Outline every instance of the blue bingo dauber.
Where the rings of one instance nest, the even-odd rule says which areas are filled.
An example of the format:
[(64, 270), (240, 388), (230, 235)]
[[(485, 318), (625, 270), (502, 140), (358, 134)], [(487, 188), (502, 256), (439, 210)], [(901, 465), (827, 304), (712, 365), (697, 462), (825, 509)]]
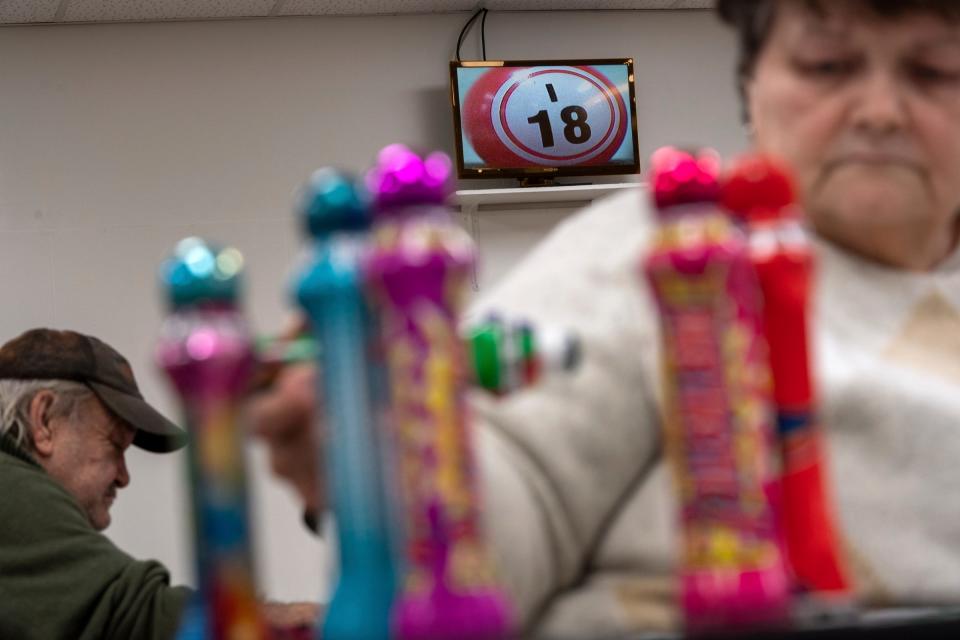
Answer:
[(376, 317), (366, 303), (361, 266), (371, 217), (363, 193), (351, 178), (328, 167), (314, 172), (303, 190), (299, 210), (305, 228), (315, 243), (311, 256), (294, 283), (297, 300), (307, 314), (318, 346), (318, 394), (324, 398), (329, 434), (326, 463), (339, 543), (340, 569), (337, 585), (322, 625), (321, 637), (328, 640), (385, 639), (389, 637), (390, 612), (396, 588), (396, 572), (392, 554), (390, 504), (383, 475), (387, 460), (384, 450), (386, 427), (384, 423), (388, 403), (385, 367), (377, 361), (379, 330)]
[(186, 238), (178, 244), (173, 255), (161, 267), (161, 283), (171, 311), (163, 325), (155, 353), (158, 364), (166, 371), (182, 403), (191, 443), (188, 448), (199, 592), (184, 618), (177, 640), (245, 638), (264, 640), (270, 637), (257, 597), (249, 519), (240, 407), (254, 362), (251, 333), (240, 309), (240, 284), (243, 273), (243, 258), (235, 248), (219, 247), (198, 238)]

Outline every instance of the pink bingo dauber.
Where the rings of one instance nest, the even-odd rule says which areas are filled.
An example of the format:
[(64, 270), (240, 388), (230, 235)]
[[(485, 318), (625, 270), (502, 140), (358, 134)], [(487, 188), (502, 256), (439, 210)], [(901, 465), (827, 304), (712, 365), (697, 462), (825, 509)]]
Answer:
[(404, 515), (403, 570), (401, 593), (393, 611), (393, 631), (400, 640), (492, 640), (509, 636), (513, 625), (508, 602), (494, 579), (480, 521), (481, 505), (477, 490), (465, 394), (469, 384), (465, 347), (456, 329), (475, 259), (475, 249), (468, 235), (454, 223), (444, 203), (450, 192), (451, 162), (443, 153), (422, 157), (400, 144), (383, 148), (366, 182), (374, 200), (374, 224), (368, 272), (375, 302), (381, 309), (390, 382), (397, 465)]
[(673, 466), (679, 496), (682, 539), (681, 562), (681, 604), (687, 628), (696, 631), (736, 628), (783, 623), (789, 614), (789, 580), (783, 558), (776, 514), (776, 478), (767, 347), (762, 334), (760, 296), (743, 235), (717, 203), (719, 159), (708, 151), (697, 155), (666, 147), (655, 154), (651, 187), (660, 223), (642, 269), (656, 296), (661, 321), (663, 353), (664, 430), (667, 454)]

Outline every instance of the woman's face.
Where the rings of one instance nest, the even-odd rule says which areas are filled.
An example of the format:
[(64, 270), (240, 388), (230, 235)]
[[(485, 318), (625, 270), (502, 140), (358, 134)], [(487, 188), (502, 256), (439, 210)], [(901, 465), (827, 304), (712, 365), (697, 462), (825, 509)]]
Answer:
[(878, 260), (910, 268), (927, 269), (941, 259), (955, 246), (954, 220), (960, 205), (960, 26), (928, 13), (908, 13), (895, 19), (881, 19), (855, 3), (826, 3), (824, 16), (816, 14), (799, 1), (781, 0), (765, 47), (758, 58), (747, 92), (757, 150), (779, 155), (793, 166), (810, 221), (820, 234), (848, 248)]

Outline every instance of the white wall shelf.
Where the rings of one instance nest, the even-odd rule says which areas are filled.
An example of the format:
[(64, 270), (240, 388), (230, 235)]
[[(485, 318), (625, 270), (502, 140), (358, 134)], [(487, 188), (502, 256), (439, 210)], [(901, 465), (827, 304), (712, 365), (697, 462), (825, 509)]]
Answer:
[(468, 215), (478, 213), (488, 208), (501, 210), (512, 205), (534, 205), (543, 204), (552, 207), (581, 205), (625, 189), (637, 188), (641, 183), (630, 182), (626, 183), (609, 183), (582, 185), (564, 185), (537, 187), (461, 190), (457, 191), (453, 203), (460, 206), (461, 212)]

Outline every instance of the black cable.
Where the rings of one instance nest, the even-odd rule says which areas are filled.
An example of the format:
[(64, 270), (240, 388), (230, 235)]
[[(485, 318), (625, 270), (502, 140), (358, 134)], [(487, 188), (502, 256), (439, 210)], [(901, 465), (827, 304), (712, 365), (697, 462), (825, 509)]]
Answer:
[(486, 53), (485, 36), (485, 21), (487, 16), (488, 10), (484, 8), (483, 13), (481, 20), (481, 32), (482, 54), (482, 58), (485, 62), (487, 59)]
[(480, 8), (473, 14), (463, 27), (458, 38), (456, 56), (457, 54), (457, 61), (461, 62), (461, 57), (460, 53), (462, 45), (462, 42), (468, 30), (475, 20), (479, 16), (487, 10)]

